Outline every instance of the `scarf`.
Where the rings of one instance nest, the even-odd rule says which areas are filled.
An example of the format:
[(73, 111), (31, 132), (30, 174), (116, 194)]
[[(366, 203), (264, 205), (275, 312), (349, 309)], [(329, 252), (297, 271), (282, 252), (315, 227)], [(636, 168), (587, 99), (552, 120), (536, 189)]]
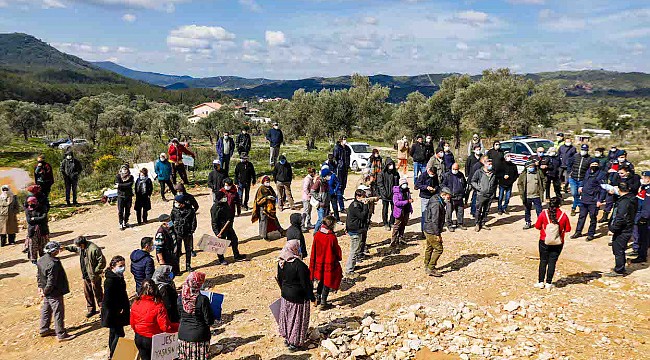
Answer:
[(267, 175), (262, 178), (261, 184), (255, 196), (255, 200), (253, 208), (252, 219), (251, 219), (253, 223), (257, 221), (260, 217), (261, 211), (271, 218), (275, 219), (276, 215), (276, 201), (262, 201), (269, 196), (277, 197), (275, 192), (271, 186), (267, 187), (262, 184), (266, 181), (270, 181), (270, 179)]
[(12, 192), (10, 188), (7, 192), (3, 191), (0, 191), (0, 200), (5, 200), (9, 199), (10, 200), (9, 203), (11, 203), (11, 198), (12, 200), (14, 195)]
[(297, 259), (301, 260), (300, 246), (300, 242), (297, 240), (288, 240), (285, 244), (279, 255), (279, 264), (280, 268), (283, 268), (286, 262), (292, 262)]
[(182, 301), (182, 305), (185, 312), (193, 314), (196, 308), (196, 300), (205, 281), (206, 273), (196, 272), (191, 272), (188, 276), (183, 284), (181, 293)]
[(175, 288), (175, 285), (173, 281), (170, 277), (170, 273), (172, 272), (172, 266), (168, 265), (162, 265), (155, 269), (153, 274), (152, 279), (157, 286), (159, 290), (166, 285), (169, 285)]
[(129, 179), (130, 175), (130, 170), (127, 168), (121, 168), (120, 173), (119, 171), (122, 180), (125, 181), (126, 181)]

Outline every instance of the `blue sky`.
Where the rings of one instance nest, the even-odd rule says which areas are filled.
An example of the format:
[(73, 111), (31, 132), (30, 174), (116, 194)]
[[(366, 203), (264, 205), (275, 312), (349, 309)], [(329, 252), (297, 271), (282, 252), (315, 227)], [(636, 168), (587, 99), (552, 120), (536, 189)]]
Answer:
[(486, 68), (509, 67), (517, 72), (530, 72), (604, 68), (609, 70), (650, 72), (650, 2), (638, 0), (472, 0), (462, 1), (411, 0), (67, 0), (0, 0), (0, 32), (23, 32), (31, 34), (66, 52), (91, 60), (110, 60), (134, 69), (200, 77), (226, 75), (280, 79), (346, 75), (351, 73), (405, 75), (448, 72), (477, 73)]

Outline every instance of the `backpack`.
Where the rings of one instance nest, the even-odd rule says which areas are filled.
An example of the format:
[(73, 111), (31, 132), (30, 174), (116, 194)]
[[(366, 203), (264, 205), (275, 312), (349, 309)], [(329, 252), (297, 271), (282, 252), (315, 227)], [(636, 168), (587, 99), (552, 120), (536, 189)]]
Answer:
[[(560, 212), (562, 213), (558, 219), (558, 224), (554, 224), (549, 221), (546, 227), (545, 232), (546, 236), (544, 241), (546, 245), (552, 246), (557, 245), (561, 245), (562, 241), (560, 235), (560, 230), (559, 223), (563, 216), (566, 216), (564, 212)], [(548, 210), (545, 210), (547, 218), (549, 218)]]

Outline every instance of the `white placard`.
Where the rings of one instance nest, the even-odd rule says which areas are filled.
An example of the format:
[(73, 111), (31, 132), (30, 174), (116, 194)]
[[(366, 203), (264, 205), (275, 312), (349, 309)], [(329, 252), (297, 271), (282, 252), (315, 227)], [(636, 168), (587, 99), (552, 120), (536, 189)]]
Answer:
[(152, 349), (151, 360), (173, 360), (178, 358), (178, 333), (163, 333), (152, 336)]
[(195, 162), (193, 157), (183, 154), (182, 157), (182, 161), (184, 165), (190, 167), (194, 167)]
[(214, 236), (208, 235), (209, 234), (204, 234), (199, 241), (198, 246), (202, 250), (207, 252), (211, 252), (215, 253), (222, 256), (230, 245), (231, 240), (220, 239)]
[(130, 169), (131, 173), (134, 177), (137, 180), (139, 176), (139, 173), (141, 169), (146, 168), (148, 171), (148, 177), (153, 181), (155, 180), (157, 176), (155, 172), (155, 164), (154, 162), (150, 162), (148, 163), (144, 163), (134, 164), (134, 168)]

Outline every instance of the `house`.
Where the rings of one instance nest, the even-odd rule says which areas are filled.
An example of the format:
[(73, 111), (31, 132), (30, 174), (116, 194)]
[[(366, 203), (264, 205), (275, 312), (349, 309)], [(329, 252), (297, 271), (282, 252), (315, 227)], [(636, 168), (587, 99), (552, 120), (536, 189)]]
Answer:
[(193, 114), (187, 119), (190, 123), (194, 124), (201, 119), (207, 117), (211, 113), (220, 109), (223, 105), (217, 102), (207, 102), (209, 103), (204, 103), (197, 105), (193, 107)]
[(612, 136), (612, 132), (610, 130), (594, 129), (582, 129), (582, 133), (585, 134), (589, 134), (597, 138), (609, 138)]

